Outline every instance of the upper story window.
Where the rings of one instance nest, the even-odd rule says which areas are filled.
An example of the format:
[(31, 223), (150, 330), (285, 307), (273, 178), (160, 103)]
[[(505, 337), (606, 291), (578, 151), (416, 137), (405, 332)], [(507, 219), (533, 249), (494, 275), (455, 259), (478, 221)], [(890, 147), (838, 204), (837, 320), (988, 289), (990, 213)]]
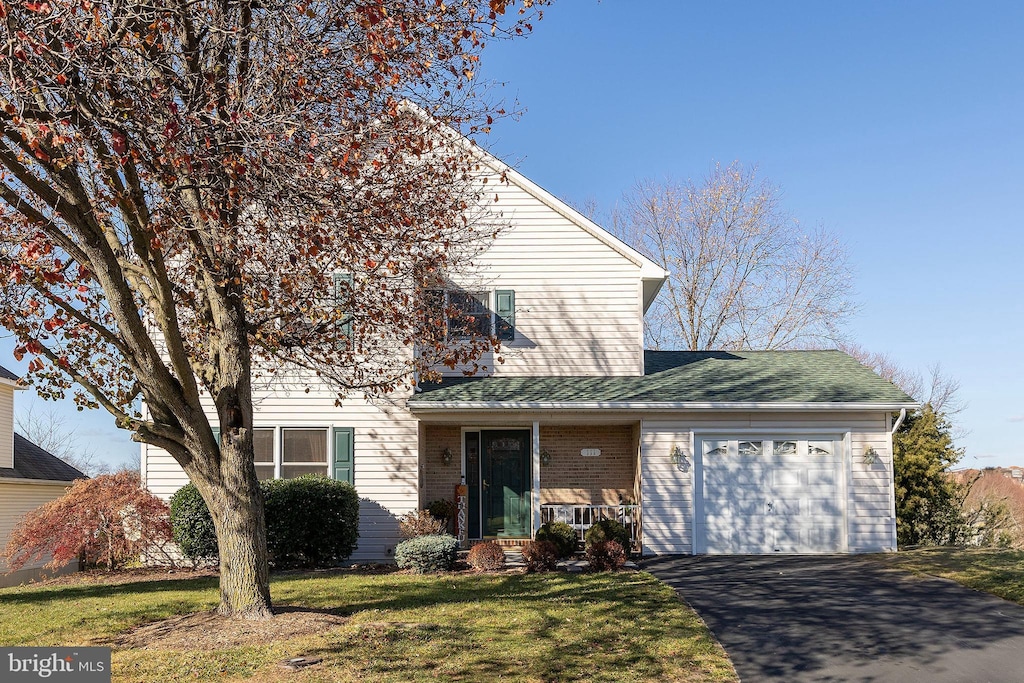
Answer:
[(432, 290), (427, 293), (427, 305), (436, 310), (444, 310), (445, 314), (441, 316), (446, 322), (448, 338), (453, 339), (466, 339), (472, 337), (483, 337), (494, 336), (503, 341), (515, 340), (515, 290), (474, 291), (460, 290)]

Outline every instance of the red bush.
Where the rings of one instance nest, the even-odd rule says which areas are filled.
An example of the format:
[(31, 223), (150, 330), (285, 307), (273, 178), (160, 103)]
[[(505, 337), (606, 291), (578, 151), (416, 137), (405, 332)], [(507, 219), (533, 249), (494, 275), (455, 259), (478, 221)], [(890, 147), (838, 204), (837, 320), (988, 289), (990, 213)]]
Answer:
[(63, 496), (47, 503), (24, 516), (12, 532), (3, 554), (12, 572), (49, 554), (52, 558), (46, 567), (59, 568), (82, 556), (86, 565), (104, 565), (109, 569), (140, 556), (142, 552), (161, 548), (172, 538), (168, 515), (168, 506), (161, 500), (142, 488), (137, 474), (131, 471), (76, 481)]
[(522, 553), (528, 572), (540, 572), (553, 571), (557, 566), (559, 559), (559, 555), (557, 547), (551, 541), (535, 541), (528, 542), (523, 545)]
[(624, 566), (627, 556), (621, 544), (616, 541), (600, 541), (587, 546), (586, 555), (591, 571), (615, 571)]
[(469, 551), (467, 561), (474, 569), (483, 570), (497, 570), (503, 568), (505, 564), (505, 555), (503, 550), (500, 545), (492, 541), (479, 543), (472, 546)]

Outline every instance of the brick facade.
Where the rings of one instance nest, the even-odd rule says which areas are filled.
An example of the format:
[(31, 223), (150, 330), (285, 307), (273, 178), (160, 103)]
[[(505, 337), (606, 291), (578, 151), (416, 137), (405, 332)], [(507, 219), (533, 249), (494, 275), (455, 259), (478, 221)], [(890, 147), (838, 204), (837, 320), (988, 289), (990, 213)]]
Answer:
[[(434, 501), (443, 498), (454, 502), (455, 486), (459, 484), (461, 479), (461, 427), (454, 426), (426, 425), (424, 430), (424, 434), (420, 465), (423, 485), (421, 491), (420, 506), (425, 507)], [(451, 463), (446, 465), (442, 460), (442, 453), (445, 448), (449, 448), (453, 455)]]
[[(599, 426), (595, 425), (540, 427), (540, 447), (551, 455), (550, 464), (541, 467), (541, 504), (619, 504), (621, 500), (634, 501), (634, 484), (638, 447), (632, 425)], [(585, 457), (580, 454), (581, 449), (601, 449), (600, 457)]]
[[(541, 504), (618, 504), (623, 500), (635, 502), (638, 441), (638, 428), (634, 425), (542, 426), (540, 432), (541, 448), (552, 456), (550, 463), (541, 467)], [(440, 498), (453, 500), (455, 487), (461, 480), (462, 435), (460, 426), (424, 425), (421, 458), (421, 507)], [(442, 462), (441, 454), (445, 447), (452, 449), (453, 461), (447, 465)], [(581, 449), (596, 449), (602, 451), (599, 457), (585, 457), (580, 454)]]

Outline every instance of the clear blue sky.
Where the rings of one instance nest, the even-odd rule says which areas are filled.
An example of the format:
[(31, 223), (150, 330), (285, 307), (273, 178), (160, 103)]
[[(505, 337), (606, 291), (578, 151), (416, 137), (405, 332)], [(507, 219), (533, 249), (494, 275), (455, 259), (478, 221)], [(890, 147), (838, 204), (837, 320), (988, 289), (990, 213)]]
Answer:
[[(714, 161), (754, 164), (785, 191), (785, 207), (806, 224), (824, 224), (843, 237), (851, 253), (862, 310), (852, 323), (852, 336), (867, 349), (887, 353), (903, 365), (924, 370), (935, 361), (962, 383), (961, 395), (970, 406), (959, 416), (966, 467), (1024, 463), (1024, 264), (1024, 4), (943, 2), (857, 3), (674, 2), (565, 0), (551, 7), (528, 40), (487, 46), (481, 74), (505, 85), (495, 93), (527, 109), (519, 121), (500, 121), (488, 142), (493, 151), (554, 194), (578, 203), (591, 198), (608, 209), (641, 177), (701, 178)], [(83, 436), (108, 445), (112, 463), (136, 456), (137, 450), (103, 413), (78, 417)], [(0, 340), (0, 363), (17, 370), (9, 340)]]

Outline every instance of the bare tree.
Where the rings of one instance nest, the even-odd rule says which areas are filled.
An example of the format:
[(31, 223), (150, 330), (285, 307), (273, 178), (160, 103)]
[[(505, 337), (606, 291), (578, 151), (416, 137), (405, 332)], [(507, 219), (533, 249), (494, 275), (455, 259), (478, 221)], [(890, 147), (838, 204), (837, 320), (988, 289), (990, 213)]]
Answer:
[(851, 343), (839, 343), (840, 349), (894, 384), (916, 400), (931, 406), (933, 411), (950, 418), (962, 412), (968, 405), (959, 395), (960, 381), (944, 372), (940, 363), (935, 363), (928, 366), (926, 373), (906, 368), (886, 354), (869, 351), (861, 346)]
[(716, 165), (703, 182), (641, 181), (624, 199), (623, 239), (670, 271), (670, 279), (646, 319), (648, 343), (656, 348), (715, 349), (777, 349), (809, 346), (842, 339), (842, 326), (856, 308), (850, 299), (851, 274), (846, 251), (837, 238), (821, 228), (806, 231), (780, 208), (781, 193), (774, 185), (757, 177), (756, 171), (735, 163), (726, 168)]
[[(169, 451), (199, 490), (211, 512), (220, 548), (220, 613), (261, 619), (271, 614), (263, 502), (253, 463), (253, 375), (289, 368), (291, 382), (376, 394), (411, 385), (418, 370), (470, 363), (495, 341), (478, 339), (453, 349), (443, 340), (443, 324), (419, 312), (422, 292), (466, 265), (499, 227), (471, 212), (481, 193), (478, 155), (446, 126), (471, 134), (487, 130), (496, 114), (473, 80), (484, 41), (522, 35), (541, 0), (522, 0), (517, 17), (503, 18), (512, 0), (399, 1), (159, 0), (145, 3), (50, 1), (5, 4), (0, 23), (0, 323), (18, 337), (17, 357), (30, 356), (27, 379), (43, 397), (60, 397), (73, 388), (79, 405), (107, 409), (136, 439)], [(221, 431), (217, 441), (203, 403), (212, 402)]]
[(26, 407), (19, 409), (15, 416), (16, 431), (30, 441), (91, 477), (104, 473), (109, 473), (109, 468), (102, 460), (95, 446), (84, 442), (65, 416), (60, 414), (52, 405), (42, 409), (36, 403), (29, 403)]

